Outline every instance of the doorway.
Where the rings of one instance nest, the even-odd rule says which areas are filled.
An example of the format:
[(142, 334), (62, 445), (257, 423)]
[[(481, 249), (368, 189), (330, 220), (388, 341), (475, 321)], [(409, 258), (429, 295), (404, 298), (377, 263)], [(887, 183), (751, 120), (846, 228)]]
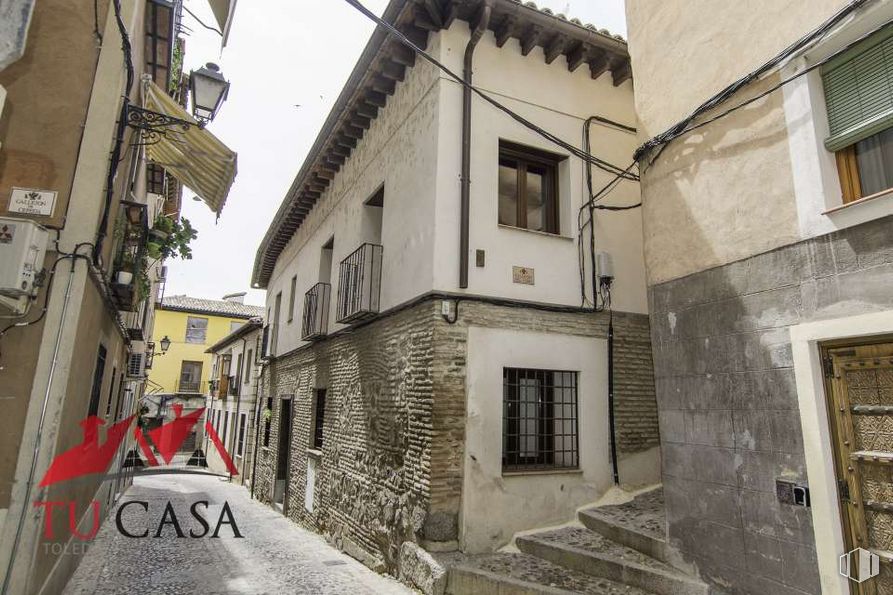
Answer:
[(283, 397), (280, 402), (280, 408), (276, 476), (274, 487), (274, 502), (285, 515), (285, 506), (288, 478), (288, 473), (290, 454), (292, 423), (292, 397)]
[(841, 512), (847, 551), (861, 548), (876, 556), (876, 562), (865, 556), (853, 556), (854, 572), (869, 580), (860, 583), (852, 582), (853, 592), (862, 595), (881, 595), (893, 593), (893, 341), (877, 343), (822, 347), (826, 366), (826, 377), (830, 423), (835, 459), (835, 469), (840, 491)]

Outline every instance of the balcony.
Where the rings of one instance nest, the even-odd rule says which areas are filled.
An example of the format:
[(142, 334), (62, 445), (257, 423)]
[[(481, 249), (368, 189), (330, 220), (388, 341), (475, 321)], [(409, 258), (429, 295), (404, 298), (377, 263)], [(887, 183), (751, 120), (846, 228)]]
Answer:
[(337, 309), (337, 322), (342, 323), (354, 322), (377, 314), (379, 310), (379, 305), (381, 282), (382, 246), (369, 243), (365, 243), (340, 263), (338, 300)]
[(330, 304), (331, 285), (327, 283), (316, 283), (305, 295), (302, 319), (302, 340), (310, 341), (324, 337), (328, 331), (328, 319)]
[(179, 385), (178, 392), (183, 393), (200, 393), (201, 382), (196, 380), (197, 381), (189, 381), (180, 379)]

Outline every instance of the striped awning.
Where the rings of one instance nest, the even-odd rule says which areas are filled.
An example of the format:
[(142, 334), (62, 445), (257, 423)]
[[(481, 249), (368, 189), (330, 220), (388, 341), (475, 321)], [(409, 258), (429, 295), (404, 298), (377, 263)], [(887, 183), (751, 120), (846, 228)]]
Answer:
[(195, 119), (153, 82), (145, 80), (145, 109), (195, 124), (186, 130), (176, 127), (171, 128), (155, 142), (148, 144), (146, 148), (149, 160), (162, 167), (199, 196), (219, 217), (236, 174), (237, 166), (237, 155), (206, 129), (199, 127)]

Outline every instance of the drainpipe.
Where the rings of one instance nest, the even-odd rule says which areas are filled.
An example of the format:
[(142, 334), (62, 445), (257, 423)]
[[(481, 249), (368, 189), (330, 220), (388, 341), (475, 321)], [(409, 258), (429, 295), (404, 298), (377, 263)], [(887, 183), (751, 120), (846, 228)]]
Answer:
[(615, 485), (619, 485), (619, 473), (617, 455), (615, 425), (614, 382), (614, 334), (612, 317), (612, 313), (609, 318), (608, 335), (608, 401), (610, 444), (610, 453), (611, 457), (613, 481)]
[[(236, 444), (239, 438), (239, 430), (241, 426), (240, 421), (240, 407), (242, 386), (244, 385), (242, 375), (245, 365), (245, 356), (247, 353), (247, 339), (243, 337), (242, 341), (243, 345), (242, 355), (243, 359), (241, 368), (236, 375), (237, 388), (236, 403), (236, 420), (230, 452), (234, 453)], [(240, 483), (244, 486), (244, 473), (245, 469), (244, 460), (244, 440), (243, 442), (243, 453), (241, 457), (242, 461), (242, 470), (240, 479)], [(232, 479), (232, 473), (230, 473), (230, 482)]]
[(475, 48), (486, 31), (489, 24), (492, 10), (492, 0), (484, 0), (480, 16), (465, 50), (463, 76), (465, 84), (463, 88), (462, 154), (461, 171), (460, 241), (460, 278), (459, 287), (465, 290), (468, 286), (469, 252), (469, 229), (470, 183), (472, 112), (472, 94), (470, 86), (473, 79), (473, 57)]

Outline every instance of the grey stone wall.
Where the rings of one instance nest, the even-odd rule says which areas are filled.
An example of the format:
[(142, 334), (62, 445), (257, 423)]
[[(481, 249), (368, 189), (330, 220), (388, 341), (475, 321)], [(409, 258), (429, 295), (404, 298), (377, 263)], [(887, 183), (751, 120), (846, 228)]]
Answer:
[(773, 491), (776, 477), (806, 482), (801, 428), (788, 328), (801, 322), (893, 309), (893, 216), (881, 220), (783, 248), (650, 288), (652, 331), (666, 501), (670, 540), (701, 569), (705, 578), (736, 593), (820, 593), (810, 509), (779, 504)]
[[(266, 502), (271, 501), (282, 395), (295, 395), (287, 514), (290, 518), (325, 535), (333, 543), (377, 570), (397, 571), (400, 549), (405, 541), (429, 547), (456, 546), (461, 499), (465, 430), (465, 380), (467, 329), (473, 325), (600, 337), (607, 337), (607, 314), (571, 314), (462, 301), (457, 324), (449, 325), (440, 317), (440, 302), (429, 300), (406, 310), (275, 359), (264, 371), (261, 398), (275, 396), (269, 447), (259, 447), (255, 495)], [(657, 411), (655, 403), (647, 316), (615, 313), (618, 444), (624, 454), (657, 446)], [(323, 449), (317, 468), (314, 513), (306, 512), (304, 501), (312, 419), (313, 388), (327, 387)], [(257, 430), (263, 435), (263, 420)]]

